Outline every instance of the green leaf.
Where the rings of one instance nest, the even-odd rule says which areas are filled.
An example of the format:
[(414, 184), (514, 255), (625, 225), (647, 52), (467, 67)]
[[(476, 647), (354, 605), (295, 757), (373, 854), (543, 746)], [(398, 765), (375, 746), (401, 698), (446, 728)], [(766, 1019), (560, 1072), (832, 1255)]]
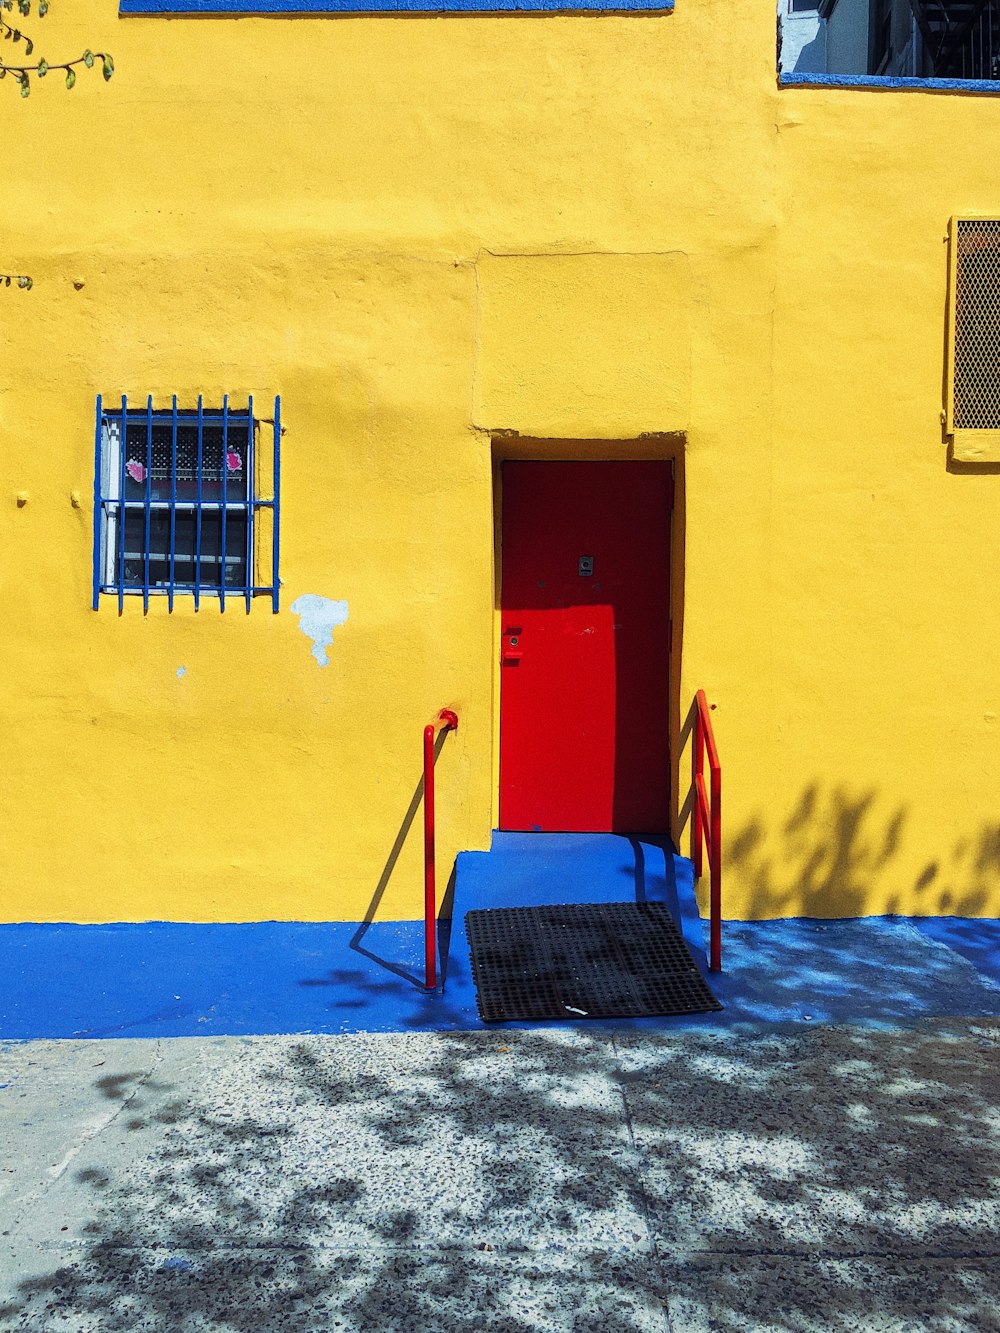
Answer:
[(103, 58), (102, 70), (105, 81), (111, 80), (114, 70), (114, 65), (112, 57), (106, 54)]
[(48, 70), (48, 62), (43, 58), (41, 58), (38, 63), (37, 74), (39, 78), (44, 77)]
[(24, 290), (30, 290), (33, 285), (33, 279), (29, 276), (20, 276), (17, 281), (18, 287)]
[(67, 70), (66, 81), (66, 88), (71, 90), (74, 86), (76, 81), (76, 72), (71, 68)]
[(27, 74), (22, 74), (20, 77), (20, 93), (22, 97), (28, 97), (30, 93), (30, 83)]
[(38, 18), (44, 18), (48, 10), (49, 6), (48, 0), (39, 0), (38, 9)]
[(88, 69), (93, 67), (94, 61), (94, 55), (89, 49), (84, 52), (82, 58), (83, 62)]

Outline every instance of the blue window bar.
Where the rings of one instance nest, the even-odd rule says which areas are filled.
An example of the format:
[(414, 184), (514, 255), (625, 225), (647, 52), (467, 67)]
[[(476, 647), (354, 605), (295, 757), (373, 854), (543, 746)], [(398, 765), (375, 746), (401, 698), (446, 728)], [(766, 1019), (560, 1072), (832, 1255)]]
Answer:
[[(200, 396), (196, 409), (178, 409), (176, 395), (169, 410), (154, 410), (151, 396), (141, 408), (130, 404), (125, 396), (111, 410), (97, 397), (95, 445), (93, 606), (96, 611), (102, 594), (116, 596), (121, 613), (126, 595), (141, 595), (146, 610), (153, 595), (165, 595), (171, 612), (177, 595), (192, 595), (196, 611), (204, 595), (217, 599), (223, 613), (228, 602), (240, 601), (248, 614), (254, 596), (270, 596), (274, 613), (279, 610), (280, 400), (276, 398), (271, 423), (255, 420), (252, 397), (242, 407), (231, 406), (228, 394), (219, 408), (205, 407)], [(271, 449), (263, 445), (266, 424), (272, 427)]]

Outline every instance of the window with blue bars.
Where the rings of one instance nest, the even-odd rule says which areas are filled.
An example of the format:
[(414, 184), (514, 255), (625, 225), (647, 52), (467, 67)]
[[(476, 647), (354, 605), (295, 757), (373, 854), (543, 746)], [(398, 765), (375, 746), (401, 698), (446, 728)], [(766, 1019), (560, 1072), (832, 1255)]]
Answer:
[(206, 406), (199, 396), (196, 408), (179, 408), (174, 396), (170, 410), (154, 410), (151, 396), (139, 407), (125, 397), (110, 410), (100, 395), (97, 400), (95, 446), (93, 607), (98, 609), (102, 595), (117, 597), (120, 612), (128, 595), (140, 595), (147, 610), (151, 596), (165, 596), (172, 611), (176, 595), (192, 596), (197, 610), (203, 597), (216, 599), (222, 612), (228, 603), (242, 602), (248, 614), (254, 597), (270, 597), (274, 613), (279, 610), (280, 402), (276, 397), (270, 421), (255, 419), (252, 397), (237, 405), (226, 395), (219, 406)]

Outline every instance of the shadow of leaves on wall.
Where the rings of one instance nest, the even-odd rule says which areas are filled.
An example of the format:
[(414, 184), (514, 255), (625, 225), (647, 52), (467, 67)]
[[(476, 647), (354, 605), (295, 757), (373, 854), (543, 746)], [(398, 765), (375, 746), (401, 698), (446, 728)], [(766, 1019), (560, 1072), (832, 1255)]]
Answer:
[(809, 785), (802, 793), (774, 837), (769, 839), (763, 819), (755, 818), (725, 839), (726, 869), (736, 876), (749, 899), (750, 916), (863, 916), (872, 881), (887, 867), (896, 853), (906, 821), (906, 811), (900, 807), (876, 821), (877, 793), (871, 790), (853, 795), (838, 787), (825, 793), (818, 784)]
[[(852, 792), (841, 786), (826, 789), (818, 782), (807, 785), (784, 820), (773, 829), (762, 815), (753, 818), (725, 837), (726, 873), (732, 876), (747, 917), (848, 917), (884, 913), (973, 916), (982, 914), (1000, 893), (1000, 825), (985, 826), (974, 836), (943, 847), (941, 857), (930, 861), (915, 874), (895, 869), (911, 822), (905, 806), (885, 809), (875, 788)], [(898, 873), (898, 890), (881, 895), (878, 886)]]

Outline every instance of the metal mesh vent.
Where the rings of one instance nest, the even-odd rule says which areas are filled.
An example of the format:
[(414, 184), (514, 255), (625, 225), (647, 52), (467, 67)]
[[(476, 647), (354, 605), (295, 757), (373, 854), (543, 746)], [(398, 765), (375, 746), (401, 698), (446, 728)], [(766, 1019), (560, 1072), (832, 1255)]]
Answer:
[(952, 425), (955, 430), (1000, 430), (1000, 220), (958, 220), (955, 233), (954, 354)]

